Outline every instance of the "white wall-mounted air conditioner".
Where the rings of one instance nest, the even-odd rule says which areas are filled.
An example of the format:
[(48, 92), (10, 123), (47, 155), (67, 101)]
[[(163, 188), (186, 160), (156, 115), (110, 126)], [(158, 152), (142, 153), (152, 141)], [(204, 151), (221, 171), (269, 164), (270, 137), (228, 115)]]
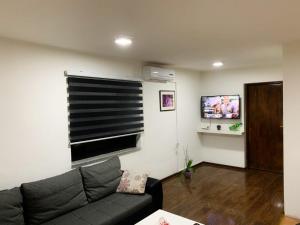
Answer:
[(169, 81), (174, 81), (176, 76), (176, 74), (174, 70), (167, 69), (158, 67), (148, 66), (144, 66), (143, 69), (143, 75), (145, 80), (160, 81), (166, 82)]

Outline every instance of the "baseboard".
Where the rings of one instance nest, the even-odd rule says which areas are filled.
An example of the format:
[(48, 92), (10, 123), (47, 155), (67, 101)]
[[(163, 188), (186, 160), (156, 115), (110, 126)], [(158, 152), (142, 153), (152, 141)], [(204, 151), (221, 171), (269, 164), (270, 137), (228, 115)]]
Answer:
[(300, 225), (299, 221), (300, 223), (300, 218), (296, 217), (297, 216), (289, 215), (285, 214), (284, 216), (288, 219), (295, 221), (293, 222), (298, 222), (298, 223), (294, 225)]
[[(227, 165), (214, 163), (203, 161), (198, 163), (193, 166), (194, 169), (198, 168), (202, 166), (210, 166), (214, 167), (225, 168), (237, 170), (245, 170), (246, 168), (239, 167), (235, 166), (231, 166)], [(182, 169), (181, 171), (177, 172), (166, 177), (160, 180), (163, 182), (168, 180), (181, 174), (182, 173)]]
[[(182, 171), (177, 172), (166, 177), (160, 180), (162, 181), (162, 182), (177, 176), (181, 174), (183, 170), (180, 170)], [(203, 162), (200, 162), (194, 165), (193, 166), (194, 170), (195, 169), (201, 166)]]
[(203, 160), (202, 165), (211, 166), (223, 168), (235, 169), (244, 170), (247, 168), (242, 167), (227, 165), (223, 164), (215, 163), (204, 161)]

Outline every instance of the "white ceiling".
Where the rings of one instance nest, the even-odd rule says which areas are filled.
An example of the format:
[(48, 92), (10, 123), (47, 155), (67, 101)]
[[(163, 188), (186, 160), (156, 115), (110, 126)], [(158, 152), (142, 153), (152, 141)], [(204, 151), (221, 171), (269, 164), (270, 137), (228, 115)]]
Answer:
[[(104, 56), (114, 56), (146, 61), (151, 61), (175, 65), (175, 66), (200, 70), (211, 70), (211, 62), (215, 60), (223, 60), (226, 68), (245, 67), (257, 65), (279, 63), (282, 56), (282, 51), (281, 47), (283, 43), (300, 39), (300, 0), (295, 0), (0, 0), (0, 36), (81, 51)], [(113, 40), (117, 35), (127, 35), (134, 38), (132, 46), (128, 49), (120, 49), (114, 45)]]

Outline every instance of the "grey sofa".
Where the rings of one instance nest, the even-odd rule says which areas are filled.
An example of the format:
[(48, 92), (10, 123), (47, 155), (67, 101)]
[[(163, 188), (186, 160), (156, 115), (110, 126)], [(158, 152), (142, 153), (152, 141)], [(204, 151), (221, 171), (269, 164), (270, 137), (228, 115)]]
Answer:
[(120, 164), (119, 158), (115, 157), (105, 162), (87, 167), (82, 167), (58, 176), (39, 181), (23, 184), (18, 188), (2, 191), (0, 193), (0, 225), (103, 225), (129, 225), (134, 224), (153, 212), (162, 207), (162, 186), (160, 181), (152, 178), (148, 178), (146, 188), (146, 194), (138, 195), (119, 193), (115, 193), (122, 175)]

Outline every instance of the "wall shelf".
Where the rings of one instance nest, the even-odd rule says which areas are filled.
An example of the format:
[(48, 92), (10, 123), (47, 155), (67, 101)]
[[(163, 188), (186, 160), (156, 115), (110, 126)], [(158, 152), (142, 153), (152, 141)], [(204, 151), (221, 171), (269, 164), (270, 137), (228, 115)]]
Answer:
[(211, 134), (226, 135), (235, 135), (240, 136), (244, 134), (244, 131), (242, 130), (237, 131), (223, 130), (206, 129), (201, 129), (201, 128), (196, 132), (206, 134)]

